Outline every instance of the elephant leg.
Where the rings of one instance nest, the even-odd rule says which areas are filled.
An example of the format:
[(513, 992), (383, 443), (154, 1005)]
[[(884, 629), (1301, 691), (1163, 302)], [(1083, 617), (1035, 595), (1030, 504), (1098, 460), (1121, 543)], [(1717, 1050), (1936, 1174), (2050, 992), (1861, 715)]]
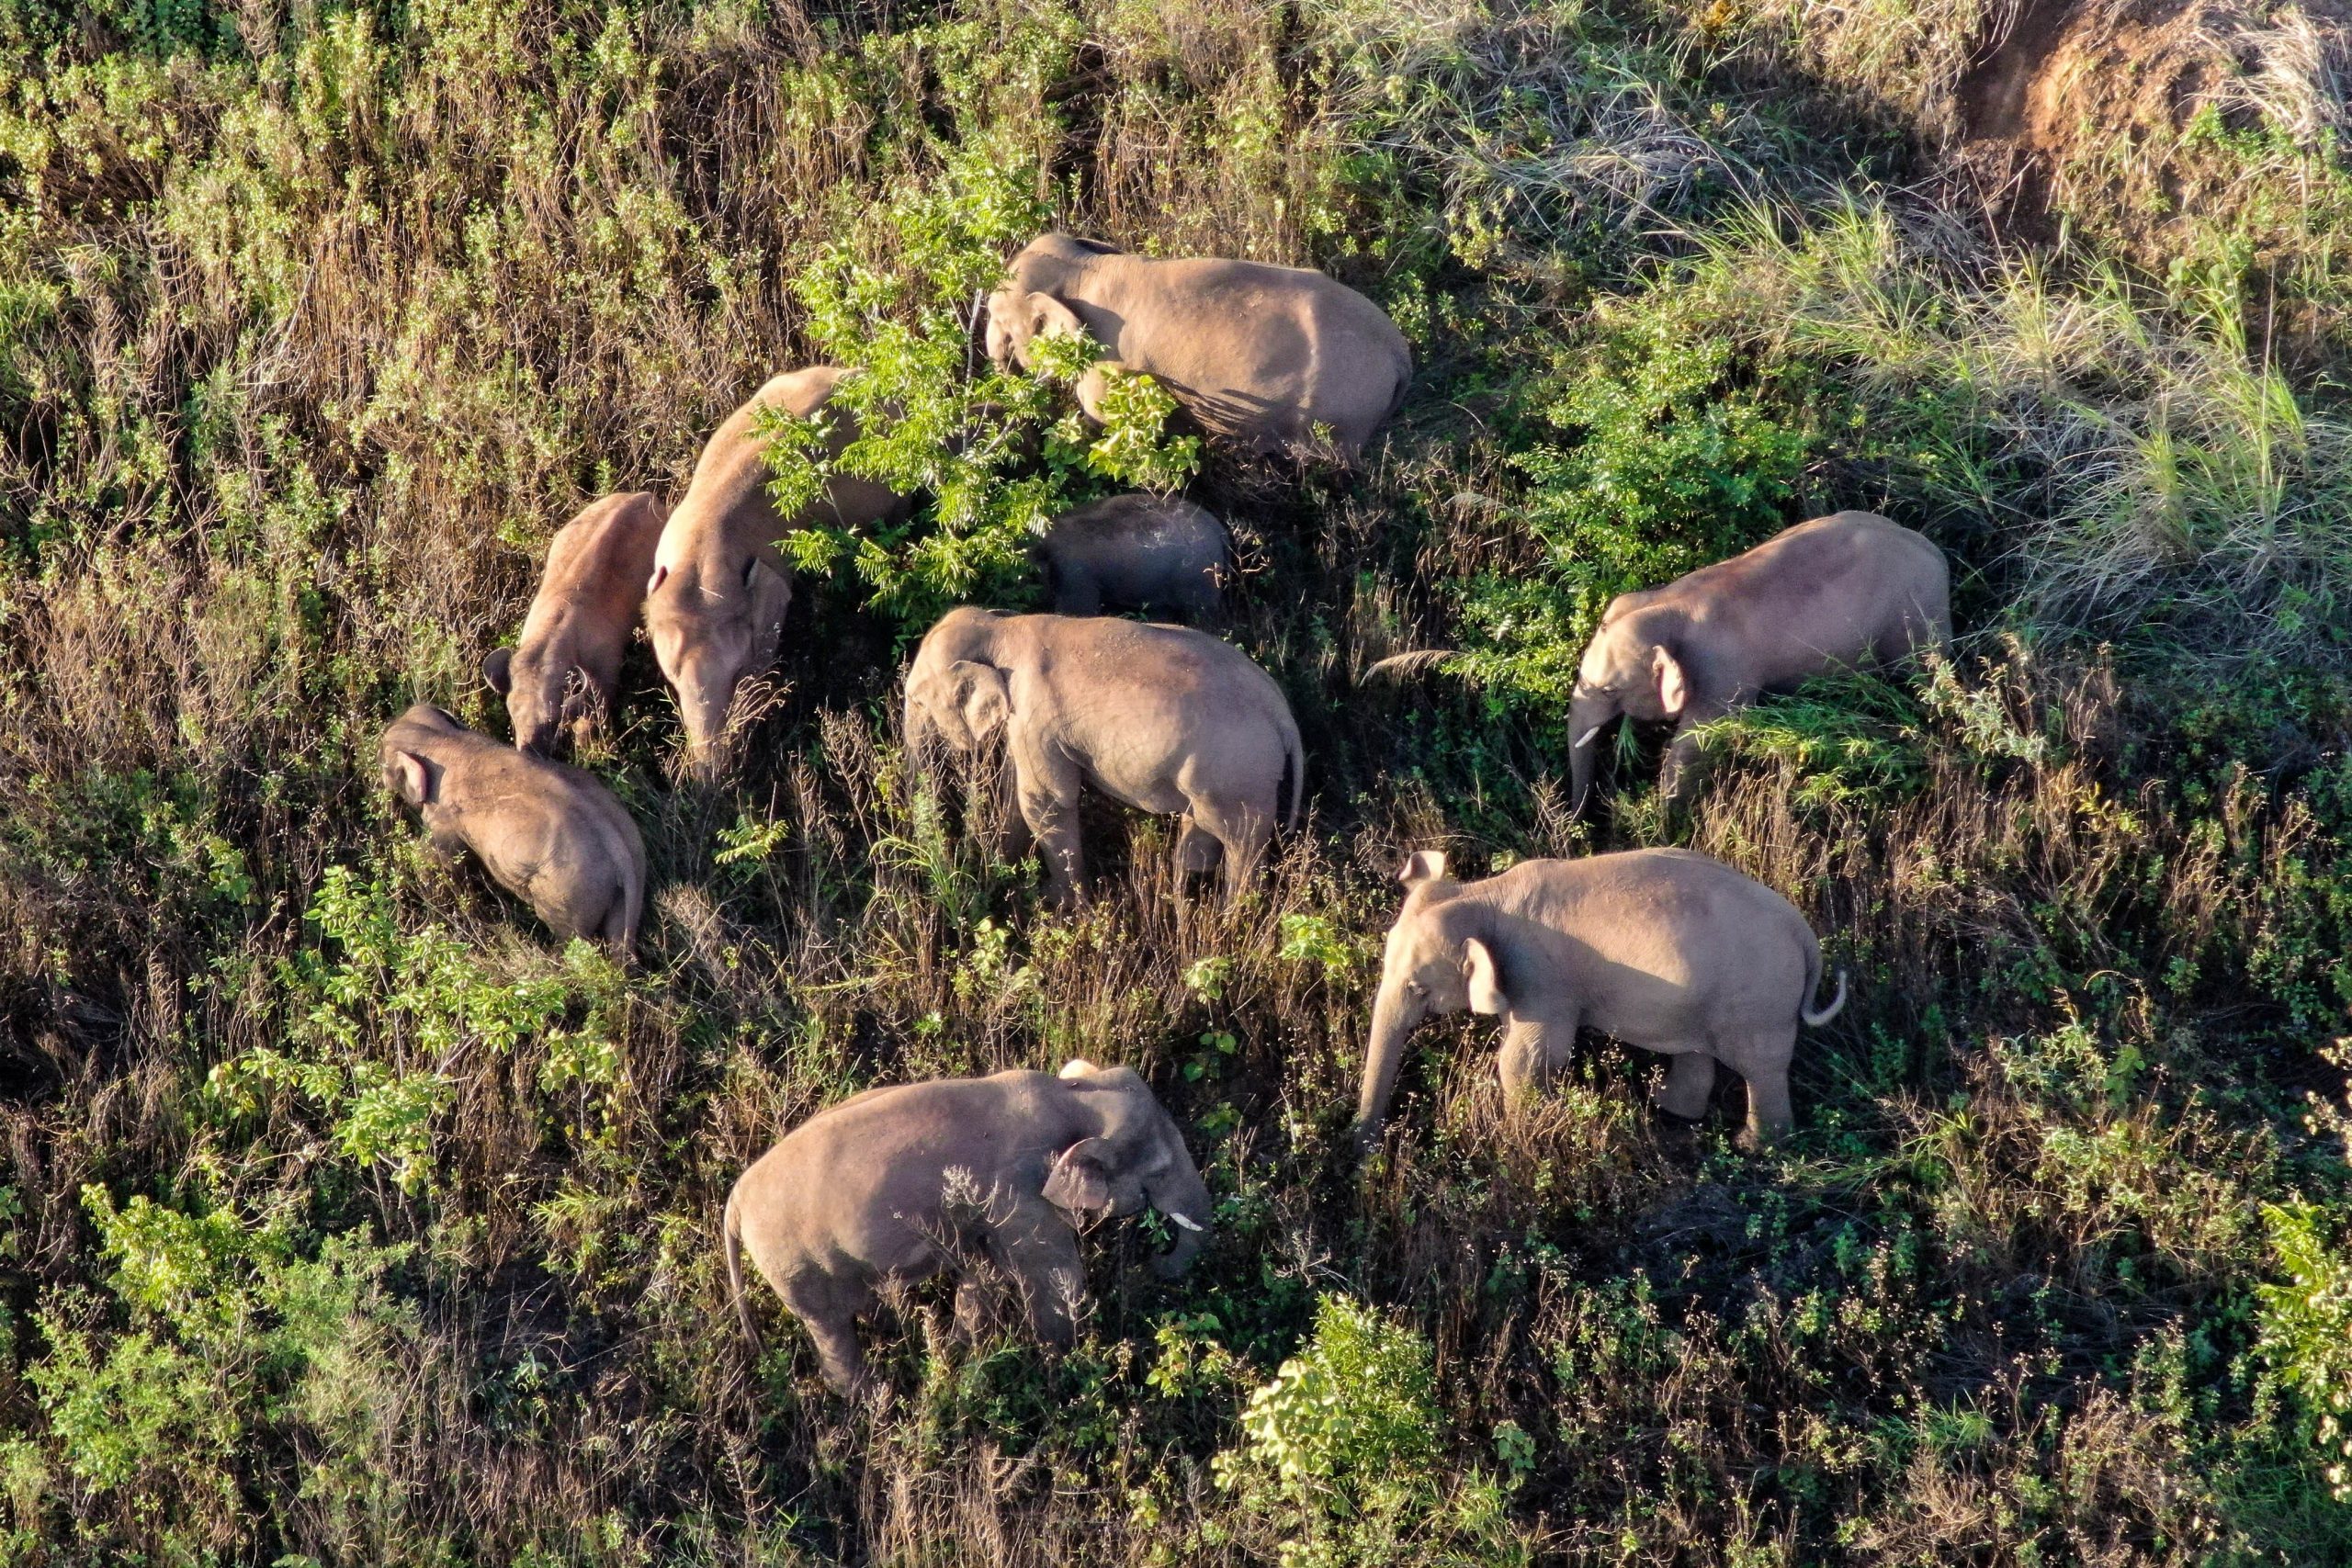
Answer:
[(1753, 699), (1743, 688), (1742, 694), (1728, 702), (1719, 700), (1693, 701), (1684, 710), (1665, 754), (1659, 778), (1659, 794), (1669, 808), (1684, 805), (1696, 781), (1696, 770), (1702, 754), (1696, 729), (1725, 716), (1733, 707)]
[(990, 1284), (967, 1276), (958, 1282), (954, 1300), (954, 1325), (957, 1337), (966, 1343), (975, 1342), (995, 1327), (998, 1292)]
[(808, 1273), (779, 1282), (772, 1280), (787, 1309), (800, 1321), (814, 1341), (825, 1382), (836, 1393), (854, 1397), (871, 1386), (871, 1379), (854, 1330), (857, 1315), (871, 1309), (876, 1297), (865, 1282)]
[(1099, 581), (1091, 570), (1063, 568), (1056, 592), (1056, 613), (1067, 616), (1094, 616), (1101, 614), (1102, 598)]
[(1657, 1110), (1686, 1121), (1697, 1121), (1704, 1116), (1716, 1077), (1717, 1065), (1714, 1057), (1703, 1049), (1684, 1049), (1669, 1055), (1667, 1075), (1653, 1096)]
[(1794, 1027), (1748, 1038), (1718, 1052), (1720, 1059), (1738, 1072), (1747, 1085), (1748, 1106), (1745, 1141), (1753, 1145), (1768, 1144), (1787, 1134), (1794, 1125), (1787, 1074), (1795, 1048)]
[(1106, 423), (1102, 412), (1107, 392), (1114, 376), (1138, 373), (1120, 361), (1107, 357), (1095, 361), (1083, 372), (1073, 388), (1075, 399), (1088, 418), (1098, 425)]
[(1030, 1330), (1039, 1343), (1057, 1348), (1068, 1348), (1076, 1336), (1071, 1308), (1083, 1294), (1084, 1276), (1077, 1235), (1067, 1222), (1040, 1203), (1033, 1211), (1016, 1213), (994, 1234), (993, 1250), (1019, 1293)]
[(1575, 1032), (1573, 1024), (1564, 1028), (1557, 1024), (1514, 1017), (1508, 1023), (1498, 1059), (1498, 1070), (1507, 1111), (1542, 1088), (1548, 1087), (1565, 1066)]
[(1223, 847), (1227, 905), (1237, 904), (1254, 880), (1272, 835), (1274, 820), (1271, 800), (1264, 808), (1253, 804), (1234, 807), (1222, 802), (1194, 800), (1193, 817)]
[(1214, 871), (1223, 851), (1220, 840), (1198, 822), (1190, 811), (1181, 818), (1173, 855), (1177, 893), (1180, 899), (1188, 898), (1193, 881)]
[(1019, 813), (1037, 843), (1047, 879), (1047, 899), (1065, 910), (1076, 906), (1084, 874), (1078, 814), (1080, 778), (1077, 767), (1066, 759), (1015, 753), (1013, 786)]

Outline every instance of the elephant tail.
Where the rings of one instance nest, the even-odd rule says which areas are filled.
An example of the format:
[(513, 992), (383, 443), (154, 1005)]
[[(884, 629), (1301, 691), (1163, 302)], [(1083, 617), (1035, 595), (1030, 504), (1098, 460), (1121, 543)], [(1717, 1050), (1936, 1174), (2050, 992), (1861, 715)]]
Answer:
[(1285, 708), (1280, 716), (1281, 735), (1284, 751), (1282, 783), (1287, 785), (1288, 803), (1285, 829), (1295, 831), (1299, 825), (1304, 797), (1304, 761), (1303, 745), (1294, 718)]
[(1826, 1008), (1815, 1011), (1809, 1004), (1818, 992), (1822, 973), (1822, 963), (1818, 942), (1808, 942), (1805, 987), (1800, 1002), (1800, 1017), (1808, 1027), (1819, 1027), (1833, 1021), (1842, 1010), (1848, 997), (1848, 976), (1842, 966), (1837, 971), (1837, 988), (1835, 998)]
[(747, 1342), (755, 1357), (760, 1353), (761, 1342), (756, 1325), (744, 1291), (741, 1265), (742, 1249), (740, 1216), (736, 1193), (730, 1191), (725, 1207), (722, 1224), (722, 1235), (727, 1266), (729, 1292), (737, 1310)]

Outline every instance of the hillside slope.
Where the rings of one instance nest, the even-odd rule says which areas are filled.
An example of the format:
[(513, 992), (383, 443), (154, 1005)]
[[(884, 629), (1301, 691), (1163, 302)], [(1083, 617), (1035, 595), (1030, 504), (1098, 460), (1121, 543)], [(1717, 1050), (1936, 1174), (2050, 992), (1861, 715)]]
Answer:
[[(1968, 97), (2018, 33), (1984, 8), (1358, 0), (854, 4), (0, 2), (0, 1562), (2318, 1563), (2351, 1557), (2352, 502), (2342, 85), (2326, 15), (2274, 8), (2256, 31), (2316, 42), (2212, 54), (2184, 119), (2195, 177), (2052, 166), (2031, 214), (1972, 180)], [(1283, 682), (1306, 736), (1310, 815), (1253, 898), (1178, 914), (1162, 823), (1091, 815), (1101, 896), (1069, 917), (959, 827), (986, 799), (910, 776), (895, 718), (904, 650), (944, 603), (1033, 604), (1029, 518), (1194, 459), (1143, 411), (1130, 448), (1089, 454), (1052, 387), (975, 384), (974, 289), (1048, 221), (1139, 249), (1317, 265), (1378, 299), (1414, 343), (1413, 390), (1360, 476), (1201, 457), (1188, 492), (1232, 523), (1244, 568), (1230, 633)], [(436, 868), (379, 780), (375, 737), (417, 699), (505, 733), (477, 666), (520, 623), (548, 536), (595, 495), (681, 489), (707, 432), (774, 370), (826, 358), (858, 363), (910, 416), (885, 459), (940, 480), (903, 536), (806, 536), (786, 652), (726, 784), (680, 778), (674, 711), (640, 645), (620, 734), (584, 755), (639, 818), (655, 886), (639, 965), (559, 947), (476, 871)], [(744, 1348), (717, 1241), (727, 1189), (786, 1126), (862, 1087), (1083, 1056), (1143, 1070), (1185, 1130), (1217, 1203), (1216, 1245), (1180, 1285), (1148, 1279), (1148, 1222), (1091, 1241), (1091, 1317), (1071, 1355), (949, 1344), (926, 1294), (868, 1336), (895, 1402), (844, 1405), (763, 1292), (764, 1354)], [(1713, 852), (1791, 897), (1853, 981), (1852, 1001), (1801, 1048), (1792, 1141), (1740, 1152), (1736, 1083), (1695, 1131), (1647, 1111), (1659, 1059), (1590, 1038), (1557, 1099), (1506, 1121), (1481, 1020), (1421, 1032), (1380, 1156), (1359, 1167), (1347, 1126), (1401, 855), (1441, 847), (1473, 875), (1529, 857), (1666, 842)], [(1720, 725), (1687, 820), (1655, 800), (1656, 749), (1614, 760), (1611, 811), (1568, 820), (1564, 711), (1578, 652), (1604, 604), (1843, 506), (1924, 529), (1954, 561), (1959, 648), (1932, 670), (1823, 682)], [(1366, 672), (1419, 649), (1457, 650), (1399, 682)]]

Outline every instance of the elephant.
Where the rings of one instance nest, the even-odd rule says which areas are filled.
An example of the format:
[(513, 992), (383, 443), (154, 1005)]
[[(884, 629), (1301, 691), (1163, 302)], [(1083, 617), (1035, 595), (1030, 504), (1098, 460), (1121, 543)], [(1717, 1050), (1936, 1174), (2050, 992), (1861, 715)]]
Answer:
[(1097, 420), (1107, 374), (1124, 371), (1153, 375), (1207, 433), (1253, 452), (1331, 457), (1352, 468), (1374, 434), (1400, 406), (1412, 371), (1409, 347), (1394, 322), (1368, 298), (1316, 271), (1231, 259), (1160, 259), (1134, 255), (1101, 242), (1048, 232), (1015, 254), (988, 304), (987, 349), (996, 365), (1030, 367), (1036, 337), (1088, 333), (1108, 353), (1078, 389), (1081, 406)]
[(1177, 1279), (1190, 1267), (1211, 1231), (1212, 1201), (1178, 1131), (1144, 1080), (1129, 1067), (1100, 1067), (1077, 1059), (1055, 1074), (1019, 1070), (869, 1089), (822, 1111), (795, 1128), (743, 1173), (727, 1199), (721, 1226), (730, 1294), (755, 1354), (760, 1339), (741, 1276), (743, 1253), (815, 1341), (826, 1383), (850, 1396), (872, 1386), (854, 1325), (877, 1301), (877, 1286), (909, 1284), (946, 1271), (958, 1275), (955, 1321), (969, 1335), (986, 1324), (991, 1292), (967, 1268), (984, 1255), (1016, 1286), (1033, 1335), (1048, 1347), (1066, 1348), (1073, 1338), (1072, 1307), (1083, 1292), (1079, 1232), (1102, 1218), (1130, 1216), (1148, 1202), (1176, 1227), (1171, 1246), (1152, 1265), (1162, 1280)]
[(643, 905), (647, 861), (639, 829), (625, 807), (602, 783), (577, 768), (528, 754), (467, 728), (436, 705), (417, 703), (385, 730), (379, 751), (386, 787), (421, 815), (433, 853), (447, 864), (469, 847), (495, 881), (526, 903), (560, 937), (600, 941), (624, 957), (633, 951)]
[(1045, 567), (1056, 614), (1076, 616), (1095, 615), (1106, 606), (1174, 615), (1198, 625), (1215, 623), (1220, 612), (1222, 583), (1229, 569), (1228, 538), (1223, 525), (1204, 507), (1178, 498), (1128, 493), (1096, 502), (1064, 513), (1047, 526), (1035, 549)]
[(1175, 852), (1179, 880), (1208, 869), (1221, 845), (1228, 900), (1239, 897), (1270, 842), (1287, 780), (1289, 827), (1297, 824), (1304, 786), (1303, 753), (1295, 720), (1280, 687), (1238, 649), (1197, 630), (1116, 619), (1013, 615), (966, 606), (949, 611), (926, 635), (909, 671), (903, 729), (910, 758), (921, 763), (934, 736), (967, 758), (1004, 744), (1019, 822), (1009, 853), (1025, 853), (1030, 833), (1042, 847), (1050, 899), (1065, 908), (1075, 903), (1083, 874), (1077, 807), (1087, 783), (1132, 808), (1182, 818)]
[(1507, 1103), (1563, 1070), (1580, 1025), (1672, 1058), (1656, 1103), (1668, 1114), (1690, 1120), (1703, 1115), (1720, 1062), (1738, 1073), (1747, 1086), (1747, 1137), (1776, 1138), (1792, 1125), (1787, 1076), (1800, 1024), (1817, 1028), (1837, 1018), (1848, 997), (1843, 969), (1831, 1003), (1814, 1008), (1823, 968), (1818, 941), (1800, 912), (1772, 889), (1708, 856), (1683, 850), (1645, 849), (1566, 860), (1533, 859), (1467, 886), (1450, 879), (1443, 853), (1426, 850), (1408, 855), (1400, 874), (1406, 899), (1386, 941), (1355, 1125), (1360, 1150), (1376, 1142), (1408, 1037), (1428, 1017), (1469, 1009), (1505, 1022), (1498, 1066)]
[(1925, 536), (1871, 513), (1846, 511), (1792, 526), (1740, 556), (1693, 571), (1659, 588), (1620, 595), (1609, 604), (1582, 658), (1570, 701), (1571, 811), (1581, 814), (1589, 804), (1599, 733), (1620, 716), (1676, 727), (1663, 765), (1659, 787), (1668, 803), (1679, 800), (1698, 749), (1695, 728), (1749, 704), (1762, 692), (1792, 689), (1808, 678), (1871, 658), (1890, 662), (1950, 641), (1949, 576), (1942, 551)]
[[(645, 616), (657, 660), (676, 697), (686, 734), (689, 768), (699, 776), (712, 777), (722, 764), (728, 717), (740, 682), (774, 664), (792, 592), (789, 567), (776, 543), (791, 530), (824, 522), (856, 530), (904, 516), (908, 501), (878, 484), (836, 473), (824, 496), (790, 520), (780, 516), (768, 495), (764, 444), (751, 434), (754, 417), (763, 405), (808, 419), (825, 407), (850, 371), (837, 367), (820, 367), (775, 376), (724, 421), (706, 446), (685, 493), (662, 530), (646, 590)], [(855, 422), (842, 412), (829, 443), (835, 456), (857, 436)]]
[(616, 705), (620, 665), (638, 615), (667, 513), (650, 493), (610, 494), (591, 503), (556, 533), (541, 579), (515, 647), (496, 649), (483, 662), (483, 676), (505, 700), (516, 746), (535, 755), (551, 755), (560, 736), (568, 731), (575, 743), (585, 739)]

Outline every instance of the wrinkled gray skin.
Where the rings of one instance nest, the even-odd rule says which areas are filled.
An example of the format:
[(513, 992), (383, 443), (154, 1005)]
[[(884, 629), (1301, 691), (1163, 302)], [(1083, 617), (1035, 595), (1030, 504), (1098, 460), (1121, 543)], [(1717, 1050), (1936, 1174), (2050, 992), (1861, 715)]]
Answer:
[(1712, 858), (1682, 850), (1640, 850), (1573, 860), (1532, 859), (1489, 879), (1464, 885), (1447, 878), (1444, 854), (1419, 851), (1404, 865), (1405, 903), (1387, 939), (1366, 1055), (1356, 1127), (1360, 1148), (1376, 1142), (1408, 1038), (1425, 1019), (1468, 1010), (1500, 1018), (1506, 1028), (1497, 1067), (1508, 1103), (1564, 1071), (1578, 1028), (1589, 1028), (1672, 1058), (1656, 1103), (1673, 1116), (1703, 1115), (1720, 1062), (1740, 1075), (1748, 1089), (1748, 1138), (1777, 1137), (1792, 1125), (1787, 1076), (1800, 1022), (1818, 1027), (1836, 1017), (1847, 998), (1843, 971), (1831, 1004), (1812, 1010), (1822, 970), (1818, 942), (1802, 915), (1776, 892)]
[(497, 882), (527, 904), (560, 937), (602, 941), (624, 956), (634, 948), (647, 874), (641, 839), (632, 818), (607, 788), (582, 770), (527, 754), (466, 728), (437, 706), (419, 703), (387, 728), (380, 748), (384, 781), (392, 793), (420, 813), (434, 853), (447, 864), (469, 848)]
[(1030, 344), (1039, 335), (1089, 333), (1108, 354), (1077, 389), (1082, 408), (1098, 420), (1105, 370), (1153, 375), (1210, 434), (1257, 452), (1331, 457), (1351, 468), (1374, 434), (1400, 407), (1411, 373), (1410, 352), (1401, 333), (1370, 299), (1316, 271), (1223, 258), (1159, 259), (1133, 255), (1099, 242), (1050, 232), (1025, 247), (1009, 265), (1007, 281), (989, 299), (987, 349), (996, 364), (1030, 366)]
[(536, 755), (550, 755), (567, 731), (574, 743), (582, 742), (616, 706), (620, 667), (643, 597), (667, 514), (651, 494), (638, 492), (605, 496), (591, 503), (553, 536), (539, 586), (514, 648), (495, 649), (483, 662), (484, 678), (505, 700), (516, 746)]
[(1073, 905), (1083, 875), (1078, 814), (1080, 787), (1087, 784), (1136, 809), (1182, 817), (1175, 853), (1179, 886), (1214, 864), (1221, 846), (1228, 898), (1237, 897), (1254, 874), (1275, 827), (1286, 782), (1290, 826), (1296, 826), (1303, 786), (1303, 755), (1294, 718), (1279, 686), (1238, 649), (1196, 630), (1116, 619), (1019, 615), (966, 607), (952, 610), (925, 636), (908, 675), (904, 733), (910, 756), (921, 765), (934, 741), (967, 758), (991, 752), (1001, 740), (1020, 826), (1005, 851), (1013, 858), (1026, 852), (1034, 833), (1057, 905)]
[[(708, 779), (724, 767), (727, 722), (740, 683), (774, 664), (792, 593), (788, 564), (775, 547), (788, 532), (821, 524), (860, 529), (903, 515), (907, 502), (877, 484), (836, 475), (824, 497), (792, 520), (781, 517), (768, 497), (763, 445), (750, 434), (754, 415), (763, 404), (808, 418), (824, 407), (849, 370), (821, 367), (774, 377), (722, 423), (706, 446), (686, 491), (662, 531), (646, 592), (644, 615), (657, 660), (675, 695), (686, 734), (689, 771)], [(836, 454), (856, 437), (855, 423), (844, 413), (837, 420), (830, 448)]]
[(1588, 806), (1600, 732), (1620, 717), (1675, 726), (1659, 785), (1668, 802), (1679, 799), (1699, 745), (1690, 731), (1753, 702), (1761, 692), (1791, 690), (1809, 678), (1875, 659), (1888, 663), (1950, 639), (1949, 576), (1941, 550), (1922, 536), (1872, 513), (1849, 511), (1795, 525), (1742, 555), (1696, 570), (1657, 589), (1623, 594), (1611, 604), (1582, 659), (1570, 708), (1572, 812)]
[(956, 1272), (956, 1322), (968, 1335), (986, 1325), (991, 1292), (964, 1270), (967, 1260), (984, 1254), (1018, 1291), (1030, 1329), (1047, 1347), (1068, 1347), (1074, 1332), (1069, 1308), (1084, 1291), (1078, 1232), (1103, 1219), (1134, 1214), (1148, 1203), (1170, 1219), (1175, 1240), (1153, 1265), (1161, 1279), (1176, 1279), (1191, 1265), (1212, 1224), (1212, 1202), (1175, 1125), (1134, 1071), (1071, 1061), (1057, 1077), (1027, 1070), (872, 1089), (820, 1112), (789, 1134), (741, 1177), (727, 1201), (722, 1226), (730, 1285), (747, 1337), (759, 1344), (740, 1265), (743, 1252), (815, 1341), (827, 1383), (846, 1395), (870, 1386), (854, 1320), (876, 1306), (878, 1288)]
[(1089, 617), (1108, 609), (1141, 611), (1204, 625), (1219, 619), (1222, 582), (1229, 567), (1228, 540), (1224, 525), (1205, 509), (1179, 498), (1128, 493), (1076, 508), (1051, 522), (1035, 549), (1044, 563), (1056, 614)]

